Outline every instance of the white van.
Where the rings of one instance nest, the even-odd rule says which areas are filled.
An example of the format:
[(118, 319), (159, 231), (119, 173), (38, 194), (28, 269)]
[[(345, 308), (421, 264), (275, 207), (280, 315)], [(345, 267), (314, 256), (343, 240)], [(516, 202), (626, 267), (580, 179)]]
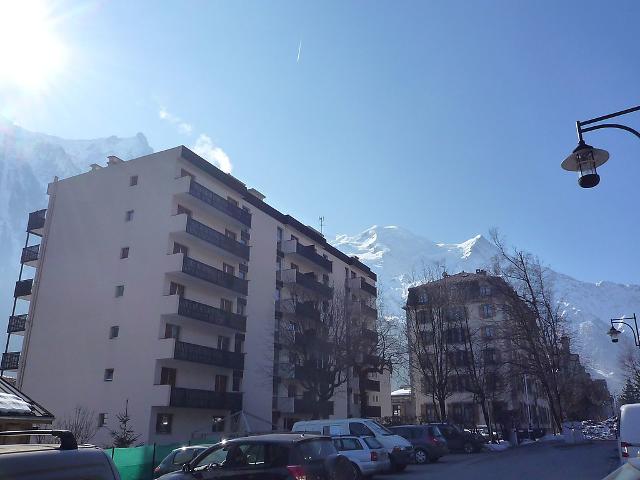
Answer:
[(625, 463), (631, 458), (640, 456), (640, 404), (627, 404), (620, 407), (619, 434), (618, 442), (620, 459), (621, 463)]
[(373, 436), (381, 443), (389, 454), (392, 469), (396, 471), (401, 471), (405, 469), (408, 464), (414, 463), (415, 457), (415, 453), (412, 444), (401, 436), (394, 434), (386, 428), (373, 420), (364, 418), (351, 418), (347, 419), (329, 419), (321, 420), (299, 421), (294, 424), (292, 430), (294, 432), (300, 432), (317, 433), (325, 435), (336, 436), (348, 435), (357, 436)]

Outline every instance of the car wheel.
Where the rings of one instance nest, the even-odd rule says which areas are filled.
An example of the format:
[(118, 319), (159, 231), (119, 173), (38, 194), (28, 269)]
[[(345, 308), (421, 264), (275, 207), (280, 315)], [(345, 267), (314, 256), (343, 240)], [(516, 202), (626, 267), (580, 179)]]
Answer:
[(463, 445), (463, 451), (468, 454), (473, 453), (475, 452), (475, 448), (473, 444), (469, 442), (468, 442)]
[(360, 470), (357, 464), (353, 463), (352, 462), (353, 471), (354, 469), (355, 479), (358, 480), (362, 480), (363, 478), (362, 472)]
[(422, 465), (423, 464), (429, 463), (429, 457), (428, 452), (422, 449), (416, 449), (415, 454), (415, 458), (416, 464)]
[(334, 477), (332, 477), (336, 480), (356, 480), (359, 470), (348, 460), (344, 457), (339, 457), (336, 462), (335, 466)]

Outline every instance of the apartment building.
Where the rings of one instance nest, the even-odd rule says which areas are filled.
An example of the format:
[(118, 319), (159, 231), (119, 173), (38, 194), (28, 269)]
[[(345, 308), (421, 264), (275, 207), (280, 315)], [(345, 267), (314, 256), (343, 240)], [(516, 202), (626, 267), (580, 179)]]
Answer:
[[(34, 278), (18, 282), (14, 296), (29, 303), (28, 312), (20, 317), (24, 339), (21, 352), (6, 352), (2, 362), (6, 370), (17, 370), (18, 387), (46, 404), (59, 420), (80, 405), (94, 412), (101, 428), (93, 441), (99, 444), (109, 443), (109, 430), (116, 428), (116, 415), (124, 410), (126, 401), (133, 426), (141, 441), (165, 443), (203, 438), (215, 430), (233, 431), (239, 424), (256, 432), (279, 428), (314, 414), (314, 398), (306, 396), (295, 380), (304, 370), (289, 364), (277, 341), (278, 321), (314, 316), (320, 300), (340, 291), (372, 309), (376, 302), (376, 276), (366, 265), (332, 247), (319, 232), (266, 204), (264, 196), (182, 146), (128, 161), (110, 156), (106, 166), (93, 165), (89, 172), (50, 183), (48, 209), (30, 215), (28, 231), (42, 237), (36, 253), (27, 259), (35, 269)], [(390, 416), (389, 375), (371, 378), (370, 413)], [(344, 417), (353, 409), (353, 386), (346, 384), (333, 396), (331, 411), (334, 417)], [(299, 290), (310, 292), (308, 305), (287, 312), (286, 300)]]
[[(473, 391), (470, 362), (476, 362), (476, 377), (482, 377), (484, 388), (490, 395), (488, 406), (493, 422), (500, 424), (505, 428), (548, 428), (550, 424), (549, 406), (540, 386), (533, 378), (520, 374), (507, 365), (509, 349), (504, 338), (498, 336), (504, 321), (509, 300), (501, 293), (506, 285), (501, 278), (489, 275), (482, 269), (474, 273), (463, 272), (453, 275), (443, 274), (442, 278), (409, 289), (406, 307), (407, 319), (415, 328), (409, 330), (417, 341), (429, 342), (433, 337), (434, 324), (442, 328), (441, 341), (437, 346), (441, 355), (446, 355), (443, 371), (448, 371), (449, 395), (446, 401), (446, 418), (457, 424), (469, 427), (488, 424)], [(433, 387), (429, 378), (425, 378), (418, 368), (411, 370), (411, 388), (415, 416), (431, 421), (437, 420), (437, 412), (432, 395)], [(428, 316), (443, 316), (442, 323), (429, 321)], [(422, 351), (431, 356), (434, 350), (429, 343)], [(474, 346), (473, 361), (470, 345)], [(418, 364), (412, 359), (411, 365)], [(474, 336), (470, 342), (468, 336)], [(412, 355), (417, 353), (413, 348)]]

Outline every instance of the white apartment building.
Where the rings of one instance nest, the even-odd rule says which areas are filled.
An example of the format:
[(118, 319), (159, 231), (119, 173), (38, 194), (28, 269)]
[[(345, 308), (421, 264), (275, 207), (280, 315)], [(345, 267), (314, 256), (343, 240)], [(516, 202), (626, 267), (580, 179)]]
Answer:
[[(93, 442), (104, 445), (110, 442), (109, 430), (117, 428), (116, 415), (124, 410), (126, 401), (135, 432), (141, 435), (140, 441), (166, 443), (204, 438), (214, 430), (232, 430), (239, 411), (251, 430), (262, 431), (289, 426), (295, 420), (312, 416), (315, 405), (296, 384), (297, 366), (282, 367), (289, 361), (274, 337), (279, 321), (314, 314), (313, 310), (288, 312), (284, 306), (294, 288), (305, 289), (320, 298), (339, 290), (358, 302), (362, 315), (375, 315), (376, 275), (355, 257), (349, 257), (327, 243), (320, 233), (266, 204), (262, 195), (204, 160), (183, 146), (127, 161), (110, 156), (106, 168), (95, 164), (89, 172), (50, 183), (48, 209), (30, 215), (28, 232), (42, 237), (39, 247), (29, 245), (25, 264), (35, 267), (34, 279), (19, 280), (14, 297), (29, 301), (28, 313), (20, 315), (16, 333), (25, 335), (21, 352), (8, 352), (2, 357), (5, 370), (17, 369), (17, 383), (24, 392), (37, 398), (61, 420), (80, 405), (94, 412), (101, 426)], [(369, 416), (391, 416), (389, 374), (368, 378)], [(333, 417), (356, 414), (354, 379), (341, 387), (332, 400)]]

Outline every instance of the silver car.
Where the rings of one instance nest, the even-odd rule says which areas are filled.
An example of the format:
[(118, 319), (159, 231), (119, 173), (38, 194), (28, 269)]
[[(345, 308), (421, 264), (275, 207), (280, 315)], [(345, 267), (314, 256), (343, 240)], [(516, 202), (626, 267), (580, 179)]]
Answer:
[(334, 444), (339, 453), (346, 457), (351, 461), (355, 468), (359, 478), (367, 477), (390, 470), (391, 466), (389, 457), (387, 452), (383, 445), (374, 437), (370, 436), (334, 436), (333, 439)]

